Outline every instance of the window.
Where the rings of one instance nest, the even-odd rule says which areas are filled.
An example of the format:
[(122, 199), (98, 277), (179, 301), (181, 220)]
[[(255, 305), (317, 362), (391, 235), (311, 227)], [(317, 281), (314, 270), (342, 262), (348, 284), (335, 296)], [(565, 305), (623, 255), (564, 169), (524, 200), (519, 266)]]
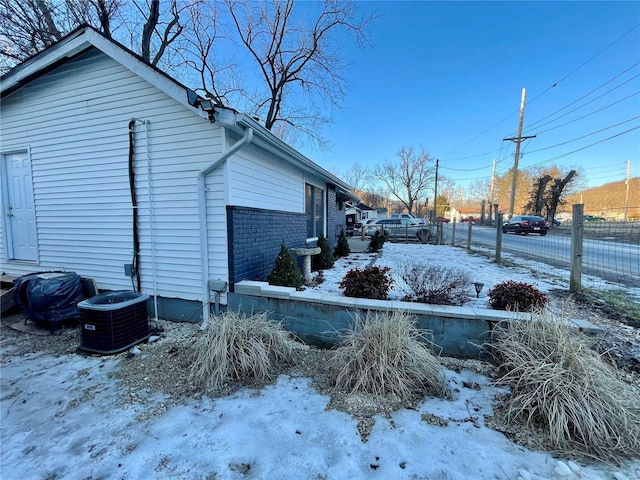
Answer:
[(318, 187), (306, 183), (305, 194), (305, 209), (307, 217), (307, 238), (314, 238), (321, 234), (324, 234), (325, 215), (324, 200), (324, 191)]

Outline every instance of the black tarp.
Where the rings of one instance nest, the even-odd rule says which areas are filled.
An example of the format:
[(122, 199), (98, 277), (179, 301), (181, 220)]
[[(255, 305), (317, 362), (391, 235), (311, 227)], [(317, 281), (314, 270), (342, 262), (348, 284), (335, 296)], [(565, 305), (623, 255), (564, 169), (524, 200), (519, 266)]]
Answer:
[(84, 299), (81, 280), (80, 276), (73, 272), (42, 272), (25, 275), (14, 280), (15, 293), (14, 301), (21, 309), (26, 318), (40, 326), (49, 327), (52, 331), (61, 322), (79, 317), (78, 303)]

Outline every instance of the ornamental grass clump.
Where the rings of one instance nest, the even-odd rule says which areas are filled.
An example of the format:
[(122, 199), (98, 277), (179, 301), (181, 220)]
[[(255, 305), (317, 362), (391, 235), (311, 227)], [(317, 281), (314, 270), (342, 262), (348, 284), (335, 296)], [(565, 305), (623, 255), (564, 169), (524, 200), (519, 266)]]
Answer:
[(280, 323), (268, 320), (267, 313), (259, 313), (248, 316), (237, 312), (228, 311), (217, 317), (211, 317), (208, 329), (198, 338), (193, 347), (193, 360), (190, 377), (193, 382), (204, 391), (216, 391), (230, 381), (238, 380), (250, 383), (270, 381), (277, 377), (278, 365), (289, 362), (291, 358), (293, 341), (290, 333), (285, 330)]
[(354, 317), (352, 327), (347, 330), (329, 361), (329, 370), (336, 390), (346, 393), (366, 393), (378, 395), (393, 395), (404, 402), (428, 394), (441, 397), (448, 396), (448, 390), (443, 370), (437, 358), (428, 347), (427, 332), (417, 329), (414, 318), (401, 312), (368, 312), (364, 318), (360, 314)]
[(617, 370), (589, 347), (587, 339), (565, 320), (537, 312), (529, 321), (512, 322), (495, 331), (495, 341), (492, 345), (494, 357), (502, 375), (500, 381), (511, 386), (511, 394), (505, 397), (502, 404), (508, 422), (520, 420), (529, 427), (546, 433), (551, 450), (564, 456), (618, 463), (626, 459), (640, 457), (640, 392), (637, 387), (623, 381)]

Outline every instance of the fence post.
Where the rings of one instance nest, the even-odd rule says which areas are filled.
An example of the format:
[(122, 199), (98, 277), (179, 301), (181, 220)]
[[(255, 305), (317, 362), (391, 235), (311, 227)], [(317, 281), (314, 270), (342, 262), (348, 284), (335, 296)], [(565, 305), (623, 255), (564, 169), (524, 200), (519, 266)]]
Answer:
[(502, 234), (503, 236), (502, 228), (503, 214), (496, 211), (495, 218), (496, 216), (496, 245), (495, 260), (498, 265), (501, 261), (501, 256)]
[(468, 218), (468, 225), (467, 244), (467, 250), (470, 251), (471, 249), (472, 229), (472, 222), (471, 218)]
[(456, 222), (456, 218), (453, 218), (452, 223), (452, 235), (451, 246), (455, 246), (455, 240)]
[(570, 268), (570, 280), (569, 289), (573, 292), (581, 290), (581, 281), (583, 248), (584, 218), (584, 204), (573, 204), (570, 258), (571, 263)]

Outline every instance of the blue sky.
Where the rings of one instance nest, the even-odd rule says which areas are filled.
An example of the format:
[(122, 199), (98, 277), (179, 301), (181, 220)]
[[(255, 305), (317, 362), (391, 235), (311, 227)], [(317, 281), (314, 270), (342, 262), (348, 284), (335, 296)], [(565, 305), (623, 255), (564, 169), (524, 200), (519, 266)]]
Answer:
[(516, 136), (522, 88), (527, 88), (523, 135), (538, 135), (522, 143), (520, 168), (550, 165), (582, 168), (589, 187), (626, 179), (628, 161), (632, 161), (632, 176), (640, 176), (640, 2), (414, 2), (358, 2), (363, 11), (374, 9), (381, 15), (370, 28), (371, 47), (363, 51), (355, 46), (345, 47), (344, 55), (353, 63), (345, 75), (350, 85), (342, 110), (335, 112), (335, 122), (322, 132), (332, 145), (330, 152), (301, 147), (301, 151), (325, 168), (341, 174), (354, 162), (369, 167), (394, 158), (402, 146), (422, 147), (440, 162), (440, 173), (464, 187), (476, 178), (490, 178), (494, 157), (498, 162), (498, 174), (504, 173), (513, 165), (515, 144), (502, 138)]

